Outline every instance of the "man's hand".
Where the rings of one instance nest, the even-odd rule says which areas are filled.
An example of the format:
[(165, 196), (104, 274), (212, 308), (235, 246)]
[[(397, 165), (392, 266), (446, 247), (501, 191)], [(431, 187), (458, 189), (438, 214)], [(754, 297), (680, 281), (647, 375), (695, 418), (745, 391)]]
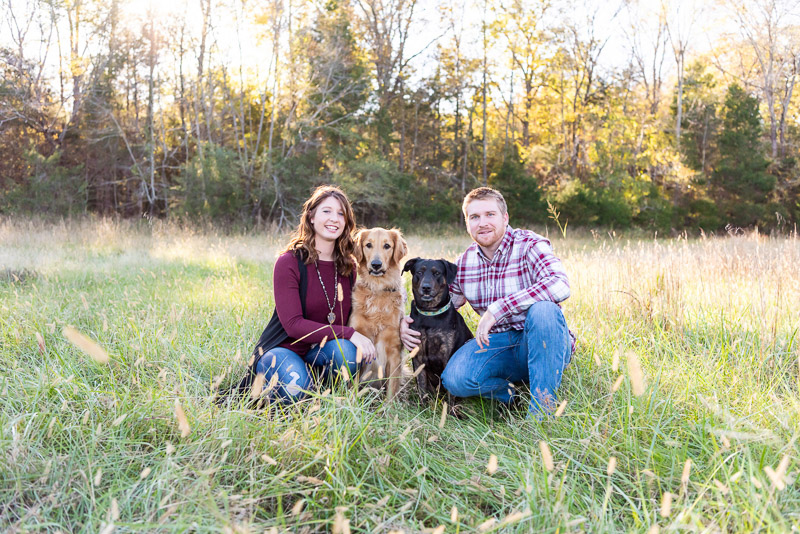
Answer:
[(496, 321), (495, 317), (487, 310), (481, 317), (478, 324), (475, 337), (478, 344), (481, 349), (489, 346), (489, 330), (495, 325)]
[(404, 316), (400, 322), (400, 334), (401, 340), (405, 348), (410, 351), (412, 350), (420, 344), (420, 333), (417, 331), (410, 328), (409, 325), (414, 321), (408, 316)]

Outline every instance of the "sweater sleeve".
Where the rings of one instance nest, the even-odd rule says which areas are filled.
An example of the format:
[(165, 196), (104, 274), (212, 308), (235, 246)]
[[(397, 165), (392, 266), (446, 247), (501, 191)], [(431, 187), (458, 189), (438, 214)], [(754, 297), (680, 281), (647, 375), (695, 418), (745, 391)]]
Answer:
[(326, 336), (330, 340), (335, 336), (341, 339), (350, 339), (354, 332), (353, 328), (341, 325), (330, 325), (309, 320), (304, 317), (300, 297), (300, 275), (295, 257), (290, 252), (280, 256), (276, 262), (274, 270), (273, 281), (275, 304), (279, 319), (288, 336), (296, 341), (302, 339), (303, 343), (312, 344), (321, 342)]

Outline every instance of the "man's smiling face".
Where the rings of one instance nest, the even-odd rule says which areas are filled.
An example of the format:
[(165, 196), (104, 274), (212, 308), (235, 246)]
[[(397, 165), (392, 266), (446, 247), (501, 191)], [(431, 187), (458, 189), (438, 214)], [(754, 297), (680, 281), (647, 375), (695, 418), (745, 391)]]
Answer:
[(467, 230), (473, 240), (487, 252), (491, 251), (490, 257), (493, 255), (504, 235), (509, 220), (508, 213), (503, 213), (497, 201), (492, 198), (472, 200), (466, 207), (466, 218)]

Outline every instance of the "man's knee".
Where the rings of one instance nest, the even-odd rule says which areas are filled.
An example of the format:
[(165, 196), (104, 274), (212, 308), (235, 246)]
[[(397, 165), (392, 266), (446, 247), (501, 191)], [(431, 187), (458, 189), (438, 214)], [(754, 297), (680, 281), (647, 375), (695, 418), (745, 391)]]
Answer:
[(530, 306), (527, 313), (525, 327), (527, 329), (538, 325), (553, 324), (558, 324), (563, 323), (563, 314), (561, 309), (557, 304), (550, 301), (539, 301)]
[[(447, 391), (454, 396), (463, 397), (471, 396), (476, 394), (475, 389), (476, 384), (474, 379), (469, 372), (469, 368), (464, 368), (460, 365), (448, 365), (442, 373), (442, 384)], [(454, 361), (451, 358), (451, 363)]]
[(449, 371), (447, 366), (442, 373), (441, 377), (442, 385), (448, 392), (453, 393), (454, 382), (453, 377), (453, 373)]

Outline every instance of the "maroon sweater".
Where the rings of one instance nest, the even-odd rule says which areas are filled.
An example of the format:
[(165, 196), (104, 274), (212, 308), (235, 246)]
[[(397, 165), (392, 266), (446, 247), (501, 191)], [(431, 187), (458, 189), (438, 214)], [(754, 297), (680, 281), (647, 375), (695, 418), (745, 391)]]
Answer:
[[(329, 341), (333, 341), (335, 336), (340, 339), (350, 339), (355, 330), (347, 325), (351, 309), (351, 284), (348, 276), (338, 275), (338, 281), (342, 287), (343, 298), (340, 303), (337, 293), (334, 308), (336, 318), (331, 328), (327, 320), (329, 309), (314, 263), (307, 264), (307, 277), (306, 312), (305, 317), (302, 311), (299, 286), (300, 278), (296, 257), (290, 252), (286, 252), (277, 259), (274, 269), (273, 283), (276, 308), (280, 322), (290, 338), (278, 346), (289, 349), (301, 356), (306, 354), (313, 345), (320, 342), (327, 336)], [(325, 285), (329, 302), (334, 303), (335, 281), (335, 261), (318, 261), (319, 272)]]

